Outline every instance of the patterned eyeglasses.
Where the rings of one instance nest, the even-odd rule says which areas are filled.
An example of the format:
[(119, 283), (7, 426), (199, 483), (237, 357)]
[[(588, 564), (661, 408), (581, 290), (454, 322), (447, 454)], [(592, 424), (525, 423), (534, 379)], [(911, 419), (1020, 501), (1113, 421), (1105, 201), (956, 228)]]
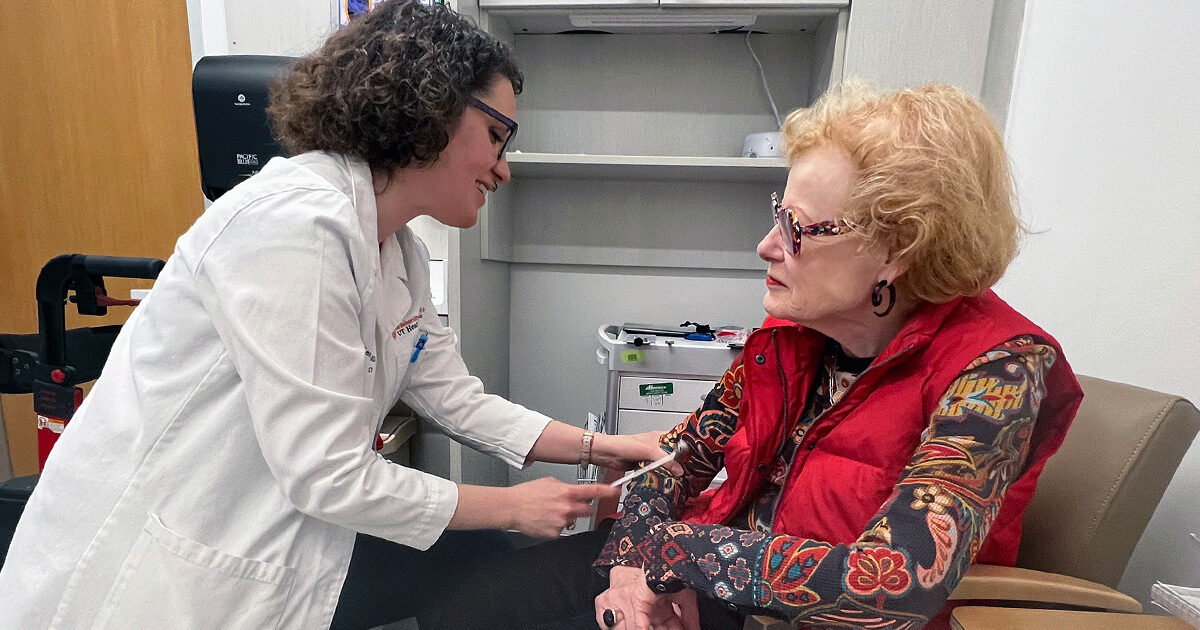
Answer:
[(501, 147), (497, 156), (497, 160), (502, 159), (508, 145), (516, 134), (518, 129), (518, 123), (499, 112), (479, 99), (473, 98), (471, 104), (474, 107), (480, 110), (505, 126), (507, 130), (507, 134), (503, 139), (494, 136), (495, 141), (502, 141)]
[(798, 224), (797, 218), (791, 209), (782, 207), (778, 199), (778, 193), (771, 193), (771, 200), (773, 217), (787, 245), (789, 253), (793, 256), (799, 255), (801, 247), (801, 236), (838, 236), (849, 232), (853, 229), (844, 220), (826, 221), (805, 225)]

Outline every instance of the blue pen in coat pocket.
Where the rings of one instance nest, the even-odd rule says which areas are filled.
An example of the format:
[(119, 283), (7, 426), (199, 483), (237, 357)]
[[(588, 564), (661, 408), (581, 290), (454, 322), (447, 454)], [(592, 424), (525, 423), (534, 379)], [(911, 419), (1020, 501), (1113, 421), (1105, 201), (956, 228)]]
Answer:
[(416, 342), (410, 360), (410, 364), (416, 362), (420, 354), (424, 348), (428, 338), (427, 333), (422, 332)]

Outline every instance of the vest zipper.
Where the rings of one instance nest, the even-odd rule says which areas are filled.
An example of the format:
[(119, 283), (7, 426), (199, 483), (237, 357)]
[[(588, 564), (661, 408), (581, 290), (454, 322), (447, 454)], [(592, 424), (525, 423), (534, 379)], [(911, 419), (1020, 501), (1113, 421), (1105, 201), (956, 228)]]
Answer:
[(788, 391), (786, 375), (783, 369), (777, 339), (777, 331), (772, 328), (772, 345), (775, 357), (777, 369), (780, 378), (783, 394), (781, 408), (781, 421), (786, 423), (787, 417)]
[[(783, 393), (782, 400), (782, 404), (780, 421), (782, 426), (787, 426), (787, 422), (788, 392), (786, 375), (783, 369), (780, 353), (776, 337), (776, 331), (772, 329), (772, 345), (774, 350), (777, 368)], [(785, 477), (785, 482), (777, 494), (773, 503), (771, 513), (771, 532), (774, 528), (775, 517), (778, 513), (778, 506), (788, 479), (790, 478), (791, 470), (789, 466), (788, 473)], [(785, 440), (787, 439), (790, 432), (785, 434)], [(795, 455), (793, 452), (793, 463)]]

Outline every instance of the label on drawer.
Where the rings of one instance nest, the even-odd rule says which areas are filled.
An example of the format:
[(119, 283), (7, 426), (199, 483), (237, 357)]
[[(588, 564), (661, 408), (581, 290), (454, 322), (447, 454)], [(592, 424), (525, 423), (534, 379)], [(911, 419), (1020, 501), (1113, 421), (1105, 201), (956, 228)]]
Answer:
[(671, 395), (674, 391), (674, 385), (670, 382), (656, 383), (639, 385), (639, 392), (641, 396), (654, 396)]
[(624, 409), (635, 409), (689, 413), (696, 410), (703, 402), (704, 398), (712, 389), (715, 384), (711, 381), (689, 378), (675, 378), (665, 375), (659, 375), (650, 377), (630, 376), (621, 376), (618, 395), (618, 407)]

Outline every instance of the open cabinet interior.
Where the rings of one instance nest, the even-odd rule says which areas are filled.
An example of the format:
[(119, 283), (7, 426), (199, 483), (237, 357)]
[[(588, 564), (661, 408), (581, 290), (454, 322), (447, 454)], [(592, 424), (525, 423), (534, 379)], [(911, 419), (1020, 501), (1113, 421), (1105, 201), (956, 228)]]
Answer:
[(743, 144), (747, 134), (778, 131), (780, 119), (794, 108), (807, 106), (827, 88), (834, 71), (840, 22), (846, 21), (842, 9), (777, 8), (766, 13), (701, 10), (671, 11), (672, 23), (658, 27), (637, 25), (661, 15), (662, 11), (483, 11), (480, 19), (493, 34), (511, 44), (527, 81), (518, 102), (521, 131), (510, 147), (509, 161), (514, 177), (506, 192), (491, 197), (481, 216), (481, 258), (517, 263), (758, 270), (762, 267), (753, 254), (770, 191), (781, 188), (787, 173), (782, 157), (742, 158)]

